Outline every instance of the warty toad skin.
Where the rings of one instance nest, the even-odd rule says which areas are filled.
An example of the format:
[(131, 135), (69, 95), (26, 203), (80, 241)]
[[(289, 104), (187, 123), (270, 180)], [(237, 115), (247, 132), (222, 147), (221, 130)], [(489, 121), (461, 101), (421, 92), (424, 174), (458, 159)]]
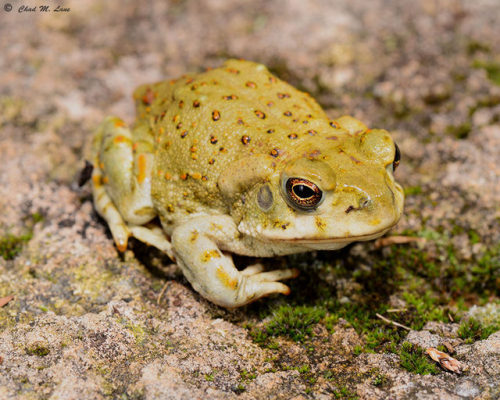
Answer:
[(234, 266), (230, 253), (261, 257), (269, 257), (313, 250), (335, 250), (355, 241), (369, 240), (381, 236), (397, 223), (402, 213), (404, 197), (401, 186), (394, 181), (393, 172), (399, 161), (399, 152), (388, 131), (369, 128), (359, 121), (347, 115), (331, 121), (312, 97), (273, 76), (264, 65), (240, 60), (229, 60), (221, 67), (198, 74), (139, 87), (134, 94), (138, 118), (131, 129), (118, 117), (108, 117), (98, 128), (93, 141), (93, 194), (97, 211), (107, 221), (118, 249), (125, 251), (128, 238), (132, 236), (165, 252), (178, 264), (195, 290), (214, 303), (226, 307), (238, 307), (272, 293), (289, 294), (289, 288), (279, 281), (297, 276), (294, 268), (264, 272), (261, 265), (254, 265), (240, 271)]

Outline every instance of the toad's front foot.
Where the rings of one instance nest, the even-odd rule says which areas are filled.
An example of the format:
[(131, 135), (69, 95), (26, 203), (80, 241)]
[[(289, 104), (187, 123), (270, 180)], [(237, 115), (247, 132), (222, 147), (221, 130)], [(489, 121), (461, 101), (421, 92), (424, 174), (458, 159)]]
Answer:
[(230, 217), (224, 216), (194, 218), (190, 221), (175, 229), (172, 236), (172, 242), (179, 266), (196, 291), (209, 300), (221, 306), (230, 308), (242, 306), (272, 293), (290, 294), (289, 286), (277, 281), (296, 277), (299, 272), (295, 269), (288, 269), (263, 272), (263, 267), (259, 265), (251, 266), (241, 272), (236, 269), (230, 256), (221, 252), (217, 244), (238, 240), (238, 233), (233, 221)]

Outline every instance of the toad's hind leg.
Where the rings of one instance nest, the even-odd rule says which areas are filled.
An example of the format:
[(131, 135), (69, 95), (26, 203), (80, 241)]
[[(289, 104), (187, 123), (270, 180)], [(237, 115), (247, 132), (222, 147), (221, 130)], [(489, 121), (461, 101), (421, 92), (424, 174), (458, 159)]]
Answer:
[(92, 146), (94, 170), (92, 178), (94, 201), (98, 213), (107, 221), (116, 244), (120, 251), (124, 251), (127, 246), (128, 237), (132, 235), (138, 239), (154, 246), (171, 255), (170, 244), (161, 230), (143, 225), (148, 223), (156, 216), (151, 197), (151, 176), (153, 164), (153, 146), (146, 132), (139, 130), (134, 133), (134, 137), (121, 119), (109, 116), (99, 127), (95, 134)]

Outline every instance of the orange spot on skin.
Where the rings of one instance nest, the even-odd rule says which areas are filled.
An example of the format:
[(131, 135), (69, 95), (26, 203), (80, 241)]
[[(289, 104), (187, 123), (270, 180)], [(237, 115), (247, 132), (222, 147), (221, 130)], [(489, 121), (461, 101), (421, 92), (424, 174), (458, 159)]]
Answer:
[(212, 113), (212, 117), (213, 121), (217, 121), (219, 120), (221, 116), (219, 111), (218, 110), (214, 110)]
[(93, 175), (92, 177), (92, 181), (94, 185), (94, 186), (98, 187), (96, 186), (101, 186), (101, 176), (99, 175)]
[(122, 253), (126, 251), (127, 247), (127, 242), (117, 243), (116, 244), (118, 251)]
[(139, 184), (143, 183), (146, 177), (146, 158), (145, 154), (140, 154), (137, 159), (138, 163), (138, 175), (137, 179)]
[(201, 179), (202, 175), (201, 177), (201, 174), (196, 172), (196, 173), (191, 174), (192, 178), (197, 180)]
[(198, 156), (196, 153), (191, 153), (191, 157), (193, 160), (197, 160)]
[(218, 250), (214, 249), (212, 250), (208, 250), (204, 251), (201, 257), (201, 261), (203, 262), (207, 262), (213, 258), (220, 258), (221, 256)]
[(136, 142), (135, 142), (132, 147), (132, 150), (135, 151), (136, 151), (138, 147), (138, 143)]
[(158, 133), (161, 135), (164, 134), (165, 130), (163, 127), (161, 127), (158, 129)]
[(271, 150), (270, 154), (271, 156), (276, 158), (277, 157), (279, 156), (280, 152), (280, 150), (275, 148)]
[(142, 98), (142, 102), (146, 105), (150, 105), (153, 101), (156, 96), (156, 95), (151, 88), (147, 87), (146, 91)]
[(109, 178), (107, 177), (103, 177), (102, 179), (102, 183), (105, 184), (109, 183)]
[(117, 119), (116, 121), (115, 119), (114, 126), (118, 128), (119, 127), (124, 127), (125, 125), (125, 123), (121, 120)]
[(180, 176), (180, 177), (182, 180), (186, 180), (187, 178), (187, 174), (186, 173), (182, 173)]
[(266, 117), (265, 113), (263, 113), (263, 112), (259, 110), (255, 110), (254, 112), (257, 117), (261, 119), (265, 119)]
[(172, 176), (171, 174), (167, 172), (166, 174), (165, 172), (165, 179), (169, 180), (173, 177)]
[(216, 271), (216, 275), (220, 282), (225, 286), (233, 290), (237, 288), (238, 284), (238, 280), (230, 277), (224, 270), (222, 266), (219, 266)]

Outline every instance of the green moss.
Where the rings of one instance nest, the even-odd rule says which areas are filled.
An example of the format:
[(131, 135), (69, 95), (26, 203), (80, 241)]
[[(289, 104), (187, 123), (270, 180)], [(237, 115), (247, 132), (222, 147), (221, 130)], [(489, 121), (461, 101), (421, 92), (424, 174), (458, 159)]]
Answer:
[(44, 357), (48, 355), (51, 351), (46, 347), (42, 345), (35, 345), (31, 347), (26, 347), (25, 350), (26, 354), (31, 355), (35, 355), (40, 357)]
[(431, 291), (427, 291), (420, 296), (413, 293), (403, 293), (403, 297), (409, 306), (412, 314), (409, 318), (410, 320), (410, 327), (415, 330), (420, 330), (427, 321), (440, 321), (447, 322), (448, 318), (444, 309), (438, 306), (438, 299), (434, 297)]
[(32, 232), (27, 233), (19, 236), (8, 234), (2, 238), (0, 238), (0, 256), (5, 260), (11, 260), (15, 258), (21, 251), (23, 247), (32, 237)]
[(211, 382), (213, 382), (215, 377), (216, 376), (212, 373), (213, 374), (205, 374), (205, 376), (204, 376), (206, 381)]
[(491, 53), (491, 48), (489, 44), (477, 41), (478, 40), (471, 40), (467, 43), (466, 50), (469, 55), (473, 55), (479, 52), (487, 53)]
[(17, 236), (9, 233), (4, 236), (0, 238), (0, 256), (5, 260), (11, 260), (15, 258), (21, 251), (25, 244), (31, 240), (33, 236), (33, 229), (34, 225), (44, 220), (43, 214), (37, 212), (28, 216), (27, 218), (24, 218), (25, 228), (26, 233)]
[(422, 187), (420, 186), (409, 186), (411, 187), (406, 187), (404, 188), (404, 192), (405, 196), (409, 196), (418, 195), (422, 194)]
[(11, 97), (0, 97), (0, 127), (8, 123), (15, 123), (20, 121), (23, 108), (27, 106), (24, 101), (20, 99)]
[(355, 400), (359, 399), (359, 397), (356, 393), (351, 391), (345, 386), (344, 386), (339, 389), (334, 391), (333, 395), (335, 399), (350, 400)]
[(324, 326), (327, 328), (330, 333), (334, 333), (334, 326), (338, 323), (339, 319), (338, 315), (334, 314), (330, 314), (325, 317), (322, 322), (323, 322)]
[(478, 232), (472, 229), (470, 229), (467, 233), (469, 237), (471, 244), (476, 244), (481, 242), (481, 237)]
[(470, 132), (471, 132), (472, 126), (470, 122), (464, 122), (464, 123), (457, 125), (450, 125), (446, 127), (446, 133), (453, 136), (458, 139), (463, 139), (467, 138)]
[(240, 384), (237, 385), (233, 390), (236, 394), (240, 394), (246, 391), (246, 386), (240, 383)]
[(44, 221), (45, 218), (44, 215), (38, 212), (36, 212), (30, 216), (32, 220), (33, 224), (35, 224)]
[(136, 343), (137, 344), (143, 344), (147, 336), (147, 333), (143, 327), (139, 325), (131, 323), (129, 320), (126, 324), (126, 327), (131, 331), (134, 336)]
[(303, 342), (306, 338), (312, 334), (312, 326), (320, 321), (325, 315), (325, 310), (318, 307), (285, 305), (279, 307), (273, 314), (272, 319), (266, 324), (264, 328), (251, 331), (251, 334), (255, 342), (261, 343), (267, 340), (271, 336), (285, 336), (297, 342)]
[[(402, 346), (408, 331), (389, 324), (376, 317), (376, 313), (414, 329), (420, 329), (429, 321), (442, 321), (459, 320), (464, 311), (472, 305), (498, 301), (496, 289), (500, 283), (500, 246), (487, 247), (488, 243), (472, 226), (447, 221), (443, 228), (426, 229), (416, 232), (401, 232), (405, 235), (427, 238), (427, 245), (424, 249), (414, 244), (398, 245), (377, 249), (367, 245), (365, 251), (370, 253), (358, 255), (348, 249), (337, 252), (320, 252), (313, 258), (308, 254), (288, 257), (289, 266), (304, 270), (301, 275), (290, 283), (292, 291), (285, 306), (282, 299), (270, 300), (265, 303), (257, 303), (247, 309), (258, 321), (246, 326), (253, 339), (263, 346), (274, 349), (277, 359), (274, 364), (281, 368), (286, 354), (273, 339), (281, 335), (301, 343), (312, 363), (320, 345), (319, 338), (311, 339), (314, 324), (322, 324), (330, 333), (346, 328), (345, 322), (338, 328), (339, 319), (346, 320), (363, 339), (363, 344), (354, 347), (353, 352), (356, 356), (364, 352), (392, 352), (400, 356), (403, 367), (412, 372), (422, 374), (439, 373), (439, 368), (419, 349), (407, 344)], [(456, 226), (460, 234), (467, 234), (471, 243), (481, 243), (485, 248), (482, 254), (473, 254), (471, 259), (464, 259), (454, 246), (449, 226)], [(308, 388), (318, 377), (318, 372), (308, 371), (300, 374)], [(374, 386), (383, 386), (388, 378), (371, 374), (368, 378)], [(336, 387), (351, 386), (347, 380), (335, 379)], [(290, 364), (288, 368), (299, 370), (302, 365), (302, 361)], [(394, 299), (404, 303), (395, 310)], [(342, 282), (341, 286), (331, 282)]]
[(400, 366), (410, 372), (415, 374), (426, 375), (430, 374), (435, 375), (440, 372), (439, 368), (433, 363), (429, 359), (428, 357), (421, 348), (412, 344), (408, 342), (404, 342), (401, 347), (399, 354), (400, 360)]
[(497, 85), (500, 85), (500, 64), (496, 62), (488, 61), (475, 60), (473, 63), (473, 67), (476, 68), (480, 68), (485, 70), (490, 81)]
[(302, 374), (305, 374), (310, 372), (310, 366), (306, 364), (299, 366), (297, 369), (298, 372)]
[(251, 372), (247, 370), (243, 369), (244, 370), (240, 371), (240, 376), (243, 381), (250, 381), (256, 379), (257, 375), (256, 377), (255, 371)]
[(463, 339), (468, 343), (471, 343), (477, 340), (487, 339), (489, 336), (499, 330), (500, 330), (500, 321), (491, 325), (484, 326), (480, 321), (472, 317), (461, 322), (461, 323), (457, 332), (458, 336)]
[(377, 387), (382, 387), (389, 383), (389, 380), (387, 376), (381, 373), (376, 373), (371, 382), (372, 384), (373, 385)]

